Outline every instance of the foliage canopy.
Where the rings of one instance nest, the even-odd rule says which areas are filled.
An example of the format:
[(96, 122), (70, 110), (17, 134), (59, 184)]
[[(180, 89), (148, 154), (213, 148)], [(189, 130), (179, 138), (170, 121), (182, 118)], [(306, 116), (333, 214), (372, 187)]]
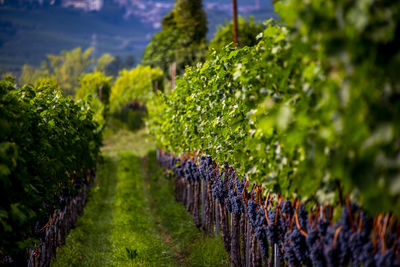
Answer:
[(207, 61), (187, 70), (170, 96), (162, 95), (154, 99), (150, 109), (150, 125), (161, 147), (176, 153), (197, 151), (210, 155), (220, 162), (227, 162), (253, 181), (263, 184), (271, 191), (288, 197), (293, 196), (318, 203), (337, 203), (342, 194), (347, 194), (372, 213), (393, 212), (400, 216), (400, 145), (400, 108), (399, 104), (400, 78), (395, 73), (400, 68), (399, 1), (361, 1), (355, 2), (282, 0), (276, 3), (276, 8), (287, 27), (270, 21), (257, 46), (237, 49), (226, 47), (219, 51), (211, 52)]
[[(264, 28), (262, 24), (255, 22), (253, 17), (248, 18), (247, 20), (241, 17), (238, 18), (239, 42), (241, 46), (253, 46), (258, 43), (257, 36), (262, 33)], [(210, 41), (209, 46), (210, 49), (221, 50), (225, 46), (233, 42), (233, 22), (231, 21), (222, 26), (219, 26), (212, 40)]]
[(56, 80), (66, 94), (73, 96), (80, 85), (80, 80), (83, 74), (91, 72), (92, 70), (100, 72), (105, 72), (109, 64), (113, 62), (114, 58), (109, 54), (104, 54), (98, 59), (92, 57), (93, 48), (89, 48), (84, 51), (79, 47), (69, 51), (63, 51), (58, 55), (48, 55), (46, 61), (43, 61), (39, 69), (29, 65), (23, 65), (22, 72), (19, 81), (21, 85), (30, 83), (31, 85), (39, 78), (46, 78), (50, 77)]
[(77, 90), (75, 100), (83, 100), (89, 102), (92, 110), (93, 110), (95, 120), (99, 123), (101, 127), (104, 125), (105, 121), (109, 108), (111, 89), (111, 83), (112, 77), (108, 77), (101, 72), (94, 72), (92, 73), (84, 74), (81, 79), (81, 87)]
[(155, 34), (153, 38), (147, 47), (141, 64), (160, 68), (164, 71), (165, 75), (169, 75), (170, 71), (170, 66), (174, 61), (177, 65), (177, 73), (181, 75), (186, 65), (192, 65), (204, 57), (206, 49), (206, 42), (207, 24), (206, 15), (203, 9), (201, 0), (177, 0), (173, 9), (164, 18), (162, 22), (162, 29), (159, 33)]
[(25, 248), (30, 247), (35, 242), (33, 233), (45, 225), (49, 214), (61, 205), (59, 201), (64, 194), (75, 192), (74, 184), (78, 184), (79, 178), (85, 178), (87, 169), (95, 167), (101, 142), (101, 134), (97, 123), (93, 119), (93, 113), (85, 102), (75, 103), (71, 98), (64, 96), (55, 80), (44, 79), (36, 82), (34, 86), (26, 85), (21, 88), (15, 87), (13, 80), (0, 80), (0, 203), (0, 253), (16, 259), (24, 259), (25, 253)]
[(140, 65), (135, 68), (130, 70), (122, 70), (119, 75), (111, 89), (110, 102), (112, 112), (115, 112), (123, 108), (127, 104), (135, 100), (140, 102), (142, 105), (145, 104), (148, 99), (156, 88), (162, 90), (163, 83), (163, 73), (160, 69), (156, 68), (152, 68), (149, 66), (142, 66)]

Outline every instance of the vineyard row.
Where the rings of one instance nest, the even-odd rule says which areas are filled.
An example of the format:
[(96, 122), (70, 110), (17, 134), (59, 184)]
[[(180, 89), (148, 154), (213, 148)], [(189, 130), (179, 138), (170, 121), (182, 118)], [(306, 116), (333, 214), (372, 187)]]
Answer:
[(89, 170), (86, 179), (79, 179), (86, 181), (77, 187), (77, 194), (66, 197), (60, 209), (56, 209), (49, 217), (49, 221), (42, 227), (35, 232), (40, 236), (40, 242), (33, 248), (29, 248), (27, 253), (29, 258), (26, 266), (30, 267), (49, 266), (52, 260), (54, 260), (56, 256), (56, 251), (58, 247), (62, 246), (65, 242), (66, 237), (68, 233), (75, 225), (78, 218), (83, 212), (87, 199), (87, 194), (90, 188), (90, 183), (94, 178), (95, 174), (95, 170)]
[(101, 143), (102, 129), (93, 117), (94, 113), (88, 102), (82, 101), (76, 102), (63, 94), (55, 81), (50, 79), (40, 79), (35, 84), (17, 87), (13, 78), (0, 81), (0, 244), (0, 264), (23, 266), (29, 262), (29, 266), (48, 266), (55, 253), (56, 248), (64, 242), (65, 236), (81, 212), (86, 201), (86, 193), (93, 178)]
[[(177, 157), (159, 150), (158, 159), (175, 182), (176, 197), (193, 216), (195, 224), (208, 232), (221, 232), (225, 249), (230, 256), (231, 266), (285, 266), (285, 262), (291, 266), (398, 266), (400, 262), (400, 229), (397, 219), (393, 214), (385, 213), (372, 218), (359, 207), (345, 198), (343, 206), (324, 206), (313, 203), (306, 203), (310, 209), (306, 212), (306, 205), (295, 199), (290, 201), (272, 192), (263, 197), (263, 187), (256, 184), (250, 184), (245, 178), (240, 179), (233, 169), (226, 164), (220, 166), (210, 157), (188, 154)], [(340, 212), (339, 218), (334, 218), (336, 211)]]

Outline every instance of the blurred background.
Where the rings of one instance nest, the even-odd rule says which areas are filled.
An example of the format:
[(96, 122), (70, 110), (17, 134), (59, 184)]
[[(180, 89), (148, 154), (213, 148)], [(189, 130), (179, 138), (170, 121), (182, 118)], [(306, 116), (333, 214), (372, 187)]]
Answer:
[[(174, 6), (174, 0), (0, 0), (0, 75), (9, 72), (16, 76), (20, 76), (24, 63), (38, 68), (46, 58), (46, 54), (58, 54), (63, 50), (71, 50), (80, 46), (83, 51), (91, 47), (90, 57), (98, 58), (107, 52), (114, 57), (113, 62), (109, 67), (108, 74), (116, 75), (120, 69), (133, 67), (140, 63), (145, 49), (154, 34), (162, 29), (161, 20)], [(218, 26), (232, 19), (232, 5), (231, 0), (203, 0), (203, 7), (207, 15), (208, 26), (207, 39), (212, 39)], [(271, 17), (276, 17), (270, 0), (238, 0), (238, 7), (239, 15), (245, 17), (254, 16), (254, 20), (261, 22)]]

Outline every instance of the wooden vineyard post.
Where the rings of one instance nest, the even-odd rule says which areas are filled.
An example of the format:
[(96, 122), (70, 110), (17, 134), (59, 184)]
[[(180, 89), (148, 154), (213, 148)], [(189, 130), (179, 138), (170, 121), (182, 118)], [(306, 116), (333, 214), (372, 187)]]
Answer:
[(171, 88), (172, 90), (175, 89), (176, 83), (175, 85), (176, 71), (176, 62), (173, 62), (171, 65), (170, 72), (171, 70)]
[(237, 0), (232, 0), (233, 16), (233, 41), (236, 47), (237, 46), (239, 45), (238, 37), (239, 39), (238, 28), (238, 21), (237, 4)]
[(99, 100), (102, 101), (103, 101), (103, 86), (100, 86), (99, 89)]
[(249, 267), (250, 265), (250, 241), (251, 243), (250, 238), (250, 224), (249, 220), (246, 220), (246, 228), (247, 226), (246, 235), (246, 267)]
[(157, 93), (159, 85), (158, 80), (156, 80), (154, 86), (154, 92), (156, 96), (157, 94)]
[(201, 179), (201, 207), (202, 211), (201, 212), (201, 223), (204, 230), (205, 224), (205, 183), (204, 179)]
[(240, 246), (239, 235), (240, 234), (238, 226), (240, 218), (239, 215), (238, 215), (233, 212), (231, 214), (231, 249), (230, 253), (231, 257), (231, 266), (241, 266), (240, 250)]
[(278, 248), (277, 244), (274, 244), (274, 267), (280, 267), (280, 260), (279, 255)]
[(247, 218), (246, 213), (243, 213), (240, 217), (240, 223), (239, 225), (240, 231), (239, 235), (241, 252), (241, 266), (246, 266), (246, 252), (247, 238), (246, 240), (247, 234), (246, 236), (247, 230)]
[(230, 255), (231, 261), (231, 266), (236, 266), (235, 263), (234, 258), (235, 260), (235, 255), (234, 255), (236, 252), (234, 247), (236, 246), (232, 243), (234, 243), (233, 239), (234, 241), (234, 217), (233, 213), (232, 211), (230, 218), (230, 222), (231, 228), (230, 226), (231, 234), (231, 257)]
[(187, 197), (186, 208), (190, 213), (191, 197), (191, 185), (188, 183), (186, 188), (187, 192)]
[(215, 228), (216, 236), (218, 236), (219, 232), (219, 220), (218, 205), (218, 200), (215, 200)]

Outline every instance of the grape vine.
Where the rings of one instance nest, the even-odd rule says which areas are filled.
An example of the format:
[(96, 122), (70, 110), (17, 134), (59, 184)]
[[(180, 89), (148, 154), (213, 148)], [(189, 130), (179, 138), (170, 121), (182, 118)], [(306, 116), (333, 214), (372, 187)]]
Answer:
[[(347, 200), (336, 223), (334, 220), (331, 206), (314, 206), (308, 213), (304, 204), (297, 200), (290, 201), (277, 194), (268, 194), (265, 198), (261, 193), (262, 187), (257, 185), (249, 186), (246, 178), (239, 179), (238, 175), (227, 165), (221, 166), (212, 161), (210, 157), (191, 155), (186, 154), (180, 157), (176, 157), (172, 155), (161, 151), (158, 158), (177, 185), (184, 179), (186, 186), (177, 187), (176, 195), (185, 205), (187, 200), (179, 196), (187, 193), (189, 184), (207, 183), (211, 185), (213, 200), (226, 205), (220, 205), (218, 212), (224, 217), (214, 223), (220, 224), (231, 244), (224, 247), (231, 256), (231, 263), (235, 266), (248, 266), (239, 255), (248, 253), (255, 254), (260, 253), (264, 264), (269, 257), (271, 264), (276, 258), (284, 260), (291, 266), (361, 266), (396, 266), (400, 264), (400, 243), (399, 228), (396, 217), (392, 214), (380, 215), (374, 218), (367, 215), (361, 208)], [(247, 238), (244, 225), (250, 222), (252, 234), (257, 240), (257, 245), (250, 248), (239, 244), (238, 240)], [(254, 256), (251, 267), (261, 265)], [(197, 175), (201, 173), (200, 179), (192, 180), (186, 178)], [(226, 227), (229, 217), (233, 222), (230, 227)], [(206, 168), (204, 162), (208, 163), (214, 168)], [(210, 210), (211, 214), (205, 215), (213, 217), (215, 212)], [(223, 213), (224, 208), (230, 213)], [(275, 245), (278, 249), (274, 252)]]
[(64, 209), (71, 201), (72, 197), (82, 190), (90, 182), (97, 161), (101, 140), (101, 133), (99, 125), (93, 118), (93, 112), (87, 103), (83, 102), (75, 103), (71, 98), (64, 96), (58, 85), (51, 79), (38, 80), (34, 85), (26, 85), (18, 89), (13, 79), (7, 79), (0, 81), (0, 210), (0, 262), (8, 261), (17, 265), (26, 264), (26, 248), (31, 248), (44, 238), (45, 229), (50, 223), (49, 217), (55, 219), (52, 215), (56, 209)]
[[(154, 96), (149, 104), (149, 125), (158, 142), (159, 147), (178, 155), (184, 152), (200, 152), (211, 156), (218, 162), (228, 162), (237, 173), (288, 198), (315, 199), (320, 203), (342, 203), (345, 195), (374, 215), (384, 212), (393, 212), (400, 216), (400, 169), (397, 159), (400, 154), (399, 138), (400, 134), (400, 110), (397, 102), (400, 83), (397, 76), (390, 75), (386, 65), (378, 64), (373, 60), (364, 59), (362, 64), (351, 57), (355, 50), (344, 50), (348, 56), (349, 62), (323, 47), (328, 41), (319, 42), (314, 32), (303, 33), (296, 25), (283, 26), (278, 22), (269, 20), (265, 29), (259, 36), (259, 43), (252, 47), (235, 48), (230, 45), (219, 51), (210, 51), (207, 61), (188, 68), (170, 95), (161, 94)], [(400, 35), (390, 35), (386, 42), (395, 46)], [(302, 7), (302, 3), (293, 0), (289, 2)], [(383, 51), (377, 48), (374, 53), (379, 56)], [(285, 5), (279, 4), (279, 10), (285, 11)], [(343, 39), (349, 42), (349, 36), (343, 35)], [(375, 74), (370, 72), (370, 68), (376, 70)], [(364, 38), (355, 34), (354, 38)], [(398, 7), (392, 12), (399, 12)], [(305, 19), (304, 24), (310, 23)]]

